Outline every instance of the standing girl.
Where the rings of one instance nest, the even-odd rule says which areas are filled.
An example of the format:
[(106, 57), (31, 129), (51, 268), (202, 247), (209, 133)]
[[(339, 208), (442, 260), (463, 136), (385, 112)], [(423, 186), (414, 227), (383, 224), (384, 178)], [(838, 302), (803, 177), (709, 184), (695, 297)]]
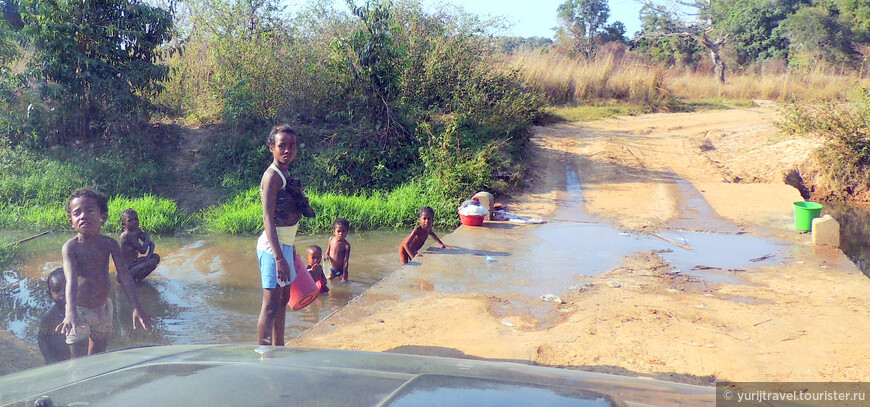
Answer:
[(281, 125), (273, 128), (268, 138), (267, 144), (273, 158), (272, 162), (263, 175), (260, 188), (263, 211), (264, 231), (258, 239), (257, 252), (261, 274), (263, 291), (263, 302), (257, 325), (258, 343), (262, 345), (284, 346), (284, 338), (286, 310), (290, 295), (290, 283), (295, 279), (297, 271), (294, 266), (295, 249), (294, 244), (299, 221), (302, 215), (285, 189), (289, 179), (288, 164), (293, 161), (297, 153), (297, 139), (295, 131), (287, 125)]

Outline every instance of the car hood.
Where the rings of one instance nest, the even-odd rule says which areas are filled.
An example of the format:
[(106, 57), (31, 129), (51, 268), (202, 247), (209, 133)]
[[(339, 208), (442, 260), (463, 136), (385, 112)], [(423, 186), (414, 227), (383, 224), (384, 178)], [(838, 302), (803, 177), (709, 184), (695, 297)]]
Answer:
[(305, 406), (423, 406), (466, 405), (503, 407), (508, 405), (586, 406), (590, 407), (632, 405), (666, 406), (675, 405), (714, 405), (714, 388), (512, 363), (376, 352), (220, 345), (145, 347), (112, 352), (64, 362), (0, 377), (0, 405), (32, 406), (36, 399), (47, 395), (56, 406), (150, 406), (173, 405), (196, 406), (267, 406), (282, 405)]

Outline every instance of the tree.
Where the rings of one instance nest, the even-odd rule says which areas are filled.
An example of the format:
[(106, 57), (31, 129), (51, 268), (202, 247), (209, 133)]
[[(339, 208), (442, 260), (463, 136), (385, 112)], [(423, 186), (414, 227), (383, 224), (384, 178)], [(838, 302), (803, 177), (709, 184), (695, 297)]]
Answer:
[(627, 43), (627, 40), (625, 36), (626, 28), (624, 24), (619, 21), (613, 23), (604, 27), (601, 34), (599, 38), (602, 43), (614, 42)]
[(597, 44), (598, 37), (602, 34), (601, 30), (608, 18), (610, 10), (606, 0), (566, 0), (557, 8), (557, 15), (559, 23), (557, 30), (557, 37), (571, 44), (571, 48), (575, 49), (587, 57), (591, 57)]
[(729, 41), (737, 56), (737, 63), (741, 65), (750, 64), (759, 61), (776, 58), (788, 58), (788, 41), (778, 27), (785, 18), (808, 0), (715, 0), (711, 13), (716, 25), (717, 31), (729, 33)]
[(145, 4), (142, 0), (21, 0), (20, 11), (25, 25), (23, 30), (36, 51), (29, 68), (29, 75), (37, 80), (45, 102), (50, 106), (58, 108), (56, 114), (59, 118), (54, 127), (61, 135), (62, 140), (71, 137), (88, 139), (147, 119), (155, 107), (146, 97), (162, 90), (160, 82), (166, 79), (169, 72), (167, 67), (159, 63), (163, 56), (163, 46), (170, 38), (172, 20), (168, 11)]
[(700, 58), (703, 58), (702, 47), (698, 42), (683, 33), (668, 16), (644, 5), (640, 12), (640, 16), (642, 24), (640, 32), (633, 42), (633, 48), (636, 52), (646, 55), (654, 61), (671, 66), (677, 64), (692, 66), (696, 65)]
[(848, 61), (854, 52), (848, 37), (848, 31), (845, 27), (841, 27), (836, 17), (827, 8), (820, 6), (805, 6), (788, 16), (781, 25), (789, 42), (789, 46), (793, 57), (790, 63), (795, 64), (810, 64), (819, 60), (823, 60), (834, 63)]
[(403, 139), (408, 134), (395, 107), (398, 91), (397, 81), (403, 64), (403, 49), (394, 42), (394, 34), (401, 29), (393, 20), (390, 0), (367, 0), (364, 6), (356, 6), (352, 0), (347, 0), (348, 6), (353, 14), (360, 20), (362, 27), (354, 31), (347, 40), (336, 44), (337, 56), (350, 71), (368, 100), (372, 120), (382, 132), (381, 143), (385, 144), (392, 139)]
[(673, 32), (648, 32), (643, 34), (648, 38), (660, 38), (677, 35), (690, 38), (708, 49), (714, 66), (714, 72), (717, 78), (721, 83), (725, 82), (726, 64), (720, 54), (722, 49), (728, 41), (728, 34), (717, 29), (717, 22), (714, 18), (713, 9), (713, 0), (692, 0), (688, 1), (680, 0), (640, 0), (648, 9), (668, 20), (673, 28)]

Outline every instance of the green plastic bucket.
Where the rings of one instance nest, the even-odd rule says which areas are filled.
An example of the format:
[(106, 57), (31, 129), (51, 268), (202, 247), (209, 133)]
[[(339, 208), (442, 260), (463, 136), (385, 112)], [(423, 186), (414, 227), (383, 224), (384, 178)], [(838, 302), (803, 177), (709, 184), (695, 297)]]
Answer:
[(815, 218), (820, 217), (820, 213), (823, 207), (820, 203), (805, 201), (794, 202), (794, 222), (796, 229), (804, 231), (810, 231), (812, 228), (812, 220)]

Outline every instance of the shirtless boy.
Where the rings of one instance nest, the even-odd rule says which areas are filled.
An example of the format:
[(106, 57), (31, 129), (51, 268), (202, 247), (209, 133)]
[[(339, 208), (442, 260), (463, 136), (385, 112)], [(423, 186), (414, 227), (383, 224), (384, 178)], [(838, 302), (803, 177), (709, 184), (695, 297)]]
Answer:
[(139, 323), (145, 331), (151, 329), (151, 317), (143, 311), (138, 299), (135, 284), (128, 270), (119, 245), (113, 238), (100, 234), (102, 225), (106, 222), (108, 215), (108, 201), (105, 195), (91, 189), (84, 188), (75, 191), (69, 198), (66, 209), (69, 214), (70, 224), (78, 234), (66, 242), (62, 248), (63, 267), (67, 283), (65, 293), (66, 297), (65, 318), (55, 329), (65, 335), (73, 358), (105, 351), (112, 330), (113, 308), (109, 295), (111, 286), (109, 274), (109, 259), (113, 260), (117, 273), (116, 277), (134, 308), (132, 317), (134, 330)]
[(419, 225), (414, 228), (410, 235), (401, 242), (399, 249), (399, 257), (402, 265), (406, 264), (412, 259), (422, 255), (418, 252), (430, 235), (431, 235), (437, 243), (441, 244), (441, 248), (451, 248), (442, 242), (432, 230), (432, 226), (434, 218), (434, 211), (431, 207), (425, 206), (420, 208), (418, 213), (419, 219), (418, 218)]
[(63, 268), (55, 268), (46, 279), (46, 285), (49, 296), (54, 302), (48, 310), (43, 316), (40, 323), (38, 334), (38, 345), (46, 364), (49, 364), (60, 361), (70, 359), (70, 349), (65, 340), (65, 336), (56, 332), (55, 329), (59, 323), (63, 322), (65, 309), (65, 290), (66, 284)]
[(351, 247), (346, 238), (349, 228), (349, 223), (346, 219), (338, 218), (333, 222), (333, 230), (334, 236), (329, 238), (326, 257), (330, 271), (329, 279), (340, 277), (342, 282), (348, 282), (348, 265)]
[(319, 287), (322, 293), (325, 293), (329, 291), (327, 284), (327, 278), (325, 277), (321, 263), (323, 258), (322, 249), (316, 245), (310, 245), (307, 249), (308, 270), (312, 277), (312, 278)]
[[(122, 255), (126, 262), (131, 276), (135, 282), (141, 281), (155, 270), (161, 258), (154, 251), (155, 245), (148, 234), (140, 228), (138, 215), (136, 211), (132, 209), (125, 209), (120, 216), (120, 222), (124, 230), (120, 237), (120, 241)], [(139, 258), (139, 254), (145, 255)]]

